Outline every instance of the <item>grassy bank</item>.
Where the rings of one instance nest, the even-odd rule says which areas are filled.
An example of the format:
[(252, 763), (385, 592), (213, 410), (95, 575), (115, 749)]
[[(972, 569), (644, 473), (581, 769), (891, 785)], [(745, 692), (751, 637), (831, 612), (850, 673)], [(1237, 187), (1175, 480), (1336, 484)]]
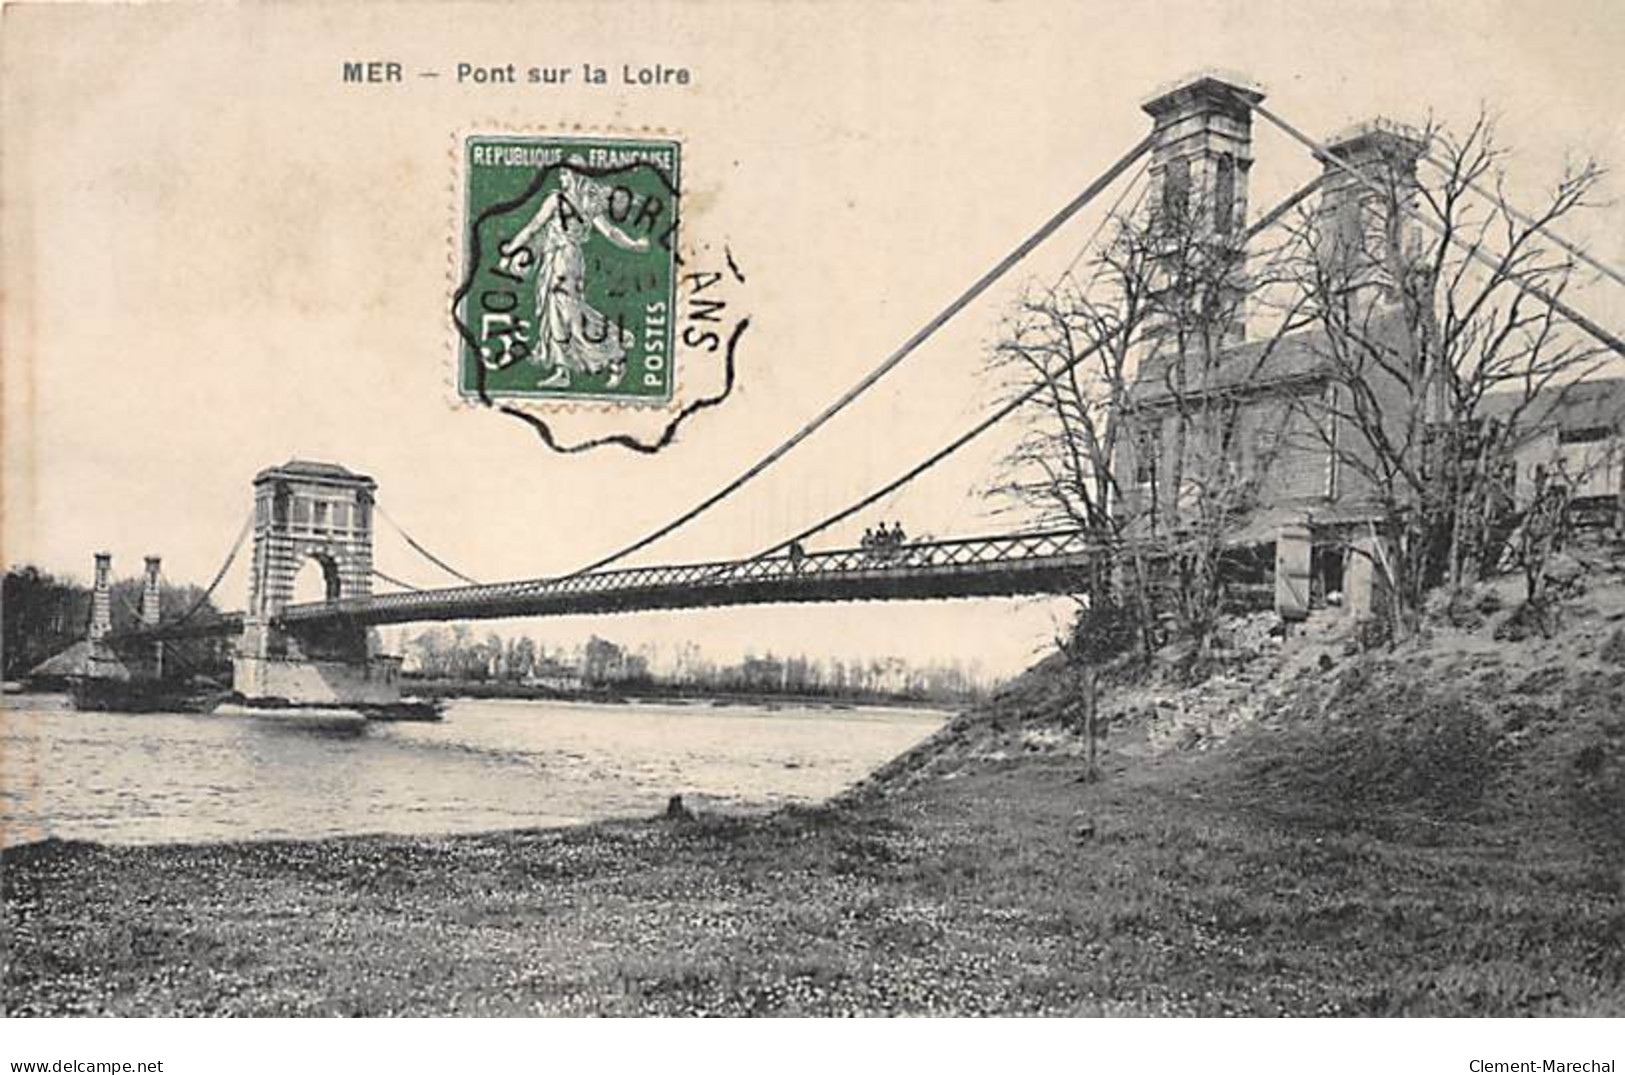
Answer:
[(1492, 623), (1440, 631), (1427, 646), (1352, 658), (1332, 633), (1265, 648), (1199, 688), (1140, 686), (1111, 695), (1106, 779), (1083, 784), (1078, 741), (1056, 720), (1057, 680), (1040, 667), (995, 704), (965, 717), (834, 805), (751, 821), (707, 818), (449, 838), (368, 837), (317, 842), (124, 848), (46, 842), (5, 853), (6, 1005), (10, 1014), (1061, 1014), (1625, 1015), (1625, 600), (1578, 605), (1557, 639), (1496, 643)]

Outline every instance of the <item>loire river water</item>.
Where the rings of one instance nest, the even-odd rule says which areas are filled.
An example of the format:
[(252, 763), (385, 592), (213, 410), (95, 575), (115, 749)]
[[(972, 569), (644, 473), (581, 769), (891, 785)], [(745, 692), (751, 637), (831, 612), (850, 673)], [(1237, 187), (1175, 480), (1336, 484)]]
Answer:
[(62, 696), (7, 696), (0, 717), (0, 840), (9, 846), (50, 836), (114, 843), (193, 842), (371, 833), (431, 834), (567, 824), (658, 813), (674, 793), (693, 806), (739, 812), (826, 799), (924, 738), (946, 719), (934, 711), (662, 704), (598, 704), (515, 701), (453, 701), (440, 723), (371, 723), (358, 733), (293, 726), (268, 719), (199, 715), (78, 712)]

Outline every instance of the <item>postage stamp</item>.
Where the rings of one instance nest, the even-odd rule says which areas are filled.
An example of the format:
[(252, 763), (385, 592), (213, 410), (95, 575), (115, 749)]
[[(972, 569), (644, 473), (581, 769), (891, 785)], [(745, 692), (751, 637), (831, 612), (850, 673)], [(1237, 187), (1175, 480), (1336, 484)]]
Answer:
[(462, 140), (462, 275), (452, 303), (459, 338), (457, 385), (460, 396), (489, 403), (505, 400), (657, 406), (672, 402), (676, 380), (676, 334), (679, 263), (676, 239), (681, 216), (680, 143), (659, 139), (607, 136), (471, 135)]

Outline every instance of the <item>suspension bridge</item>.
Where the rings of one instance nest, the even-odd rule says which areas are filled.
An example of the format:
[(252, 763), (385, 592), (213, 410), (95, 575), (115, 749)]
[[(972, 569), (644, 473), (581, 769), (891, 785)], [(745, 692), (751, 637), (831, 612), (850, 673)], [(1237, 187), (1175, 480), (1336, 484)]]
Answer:
[[(336, 618), (367, 626), (425, 621), (596, 614), (760, 604), (888, 600), (919, 600), (1077, 592), (1105, 548), (1098, 538), (1078, 529), (912, 542), (895, 548), (846, 548), (741, 560), (677, 564), (594, 572), (558, 578), (362, 595), (284, 606), (276, 619), (284, 624), (312, 624)], [(175, 640), (241, 632), (245, 614), (233, 613), (198, 622), (159, 624), (109, 635), (115, 642)]]
[[(374, 518), (383, 516), (372, 479), (335, 464), (293, 460), (254, 477), (254, 506), (225, 562), (203, 596), (187, 613), (166, 622), (157, 613), (158, 561), (148, 561), (147, 592), (136, 628), (113, 632), (106, 597), (107, 563), (99, 556), (91, 642), (124, 653), (160, 650), (166, 641), (213, 636), (237, 637), (235, 687), (246, 696), (317, 702), (391, 700), (397, 693), (394, 664), (368, 653), (367, 630), (380, 625), (422, 621), (570, 615), (802, 602), (916, 600), (1071, 593), (1125, 543), (1108, 528), (1067, 528), (908, 542), (891, 546), (816, 548), (826, 531), (874, 506), (1029, 405), (1113, 337), (1108, 334), (1052, 368), (949, 442), (859, 499), (752, 556), (729, 560), (630, 567), (618, 566), (734, 495), (801, 445), (920, 349), (937, 332), (1119, 181), (1134, 173), (1066, 273), (1089, 251), (1132, 189), (1143, 181), (1160, 197), (1175, 175), (1235, 216), (1214, 230), (1242, 245), (1325, 186), (1378, 188), (1369, 166), (1345, 145), (1318, 142), (1263, 106), (1259, 90), (1207, 74), (1164, 91), (1145, 104), (1153, 129), (833, 402), (734, 478), (664, 525), (567, 575), (482, 584), (446, 563), (401, 529), (411, 548), (459, 581), (441, 589), (410, 589), (378, 571), (373, 564)], [(1313, 154), (1324, 173), (1254, 220), (1247, 221), (1245, 183), (1252, 162), (1251, 127), (1261, 117)], [(243, 612), (217, 616), (205, 606), (251, 534), (252, 562), (249, 604)], [(1625, 344), (1556, 295), (1518, 284), (1615, 355), (1625, 355)], [(295, 603), (294, 576), (311, 559), (322, 565), (325, 599)], [(1281, 557), (1308, 559), (1308, 549), (1278, 547), (1276, 592), (1290, 587), (1297, 560), (1283, 568)], [(1165, 551), (1147, 537), (1136, 551), (1153, 560)], [(1565, 243), (1572, 255), (1617, 278), (1617, 273)], [(1397, 207), (1430, 228), (1433, 223), (1403, 203)], [(395, 585), (395, 592), (373, 592), (374, 580)]]

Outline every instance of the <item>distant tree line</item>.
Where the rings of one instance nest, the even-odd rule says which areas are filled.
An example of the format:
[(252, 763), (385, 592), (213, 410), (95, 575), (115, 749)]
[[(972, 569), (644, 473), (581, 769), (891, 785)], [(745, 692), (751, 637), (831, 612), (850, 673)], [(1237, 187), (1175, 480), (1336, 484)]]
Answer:
[(749, 655), (734, 663), (709, 659), (695, 642), (686, 642), (674, 653), (662, 654), (654, 645), (632, 649), (595, 635), (577, 647), (551, 649), (526, 636), (505, 638), (492, 631), (480, 637), (463, 624), (427, 629), (404, 643), (407, 675), (484, 684), (525, 684), (549, 687), (562, 691), (637, 690), (671, 690), (693, 694), (716, 693), (858, 698), (877, 697), (953, 702), (981, 697), (988, 685), (979, 670), (956, 661), (916, 665), (895, 657), (821, 660), (803, 656)]

